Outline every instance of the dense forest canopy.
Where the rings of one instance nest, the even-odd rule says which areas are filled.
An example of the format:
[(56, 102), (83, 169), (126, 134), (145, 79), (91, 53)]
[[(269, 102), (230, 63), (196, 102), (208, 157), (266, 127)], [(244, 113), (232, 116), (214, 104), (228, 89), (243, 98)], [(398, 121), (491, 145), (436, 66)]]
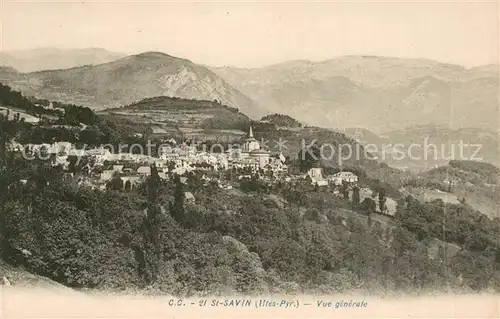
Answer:
[[(313, 188), (307, 184), (263, 190), (259, 185), (245, 188), (247, 193), (238, 194), (212, 187), (200, 187), (200, 175), (189, 175), (187, 184), (157, 181), (151, 178), (136, 190), (125, 192), (110, 190), (102, 191), (80, 186), (58, 169), (42, 163), (28, 163), (8, 155), (2, 162), (1, 219), (2, 259), (14, 265), (21, 266), (71, 287), (118, 288), (152, 286), (160, 292), (184, 295), (242, 293), (330, 293), (360, 289), (374, 293), (438, 290), (449, 284), (456, 291), (479, 291), (499, 288), (500, 248), (496, 239), (500, 226), (500, 220), (491, 220), (463, 205), (448, 205), (438, 202), (422, 204), (410, 197), (401, 204), (393, 222), (385, 224), (375, 218), (373, 209)], [(442, 256), (429, 257), (428, 248), (434, 238), (457, 244), (462, 250), (448, 259)], [(184, 202), (184, 191), (192, 191), (197, 202)], [(445, 215), (447, 228), (442, 233), (442, 226)], [(284, 202), (276, 202), (275, 197), (283, 198)], [(26, 185), (18, 181), (27, 177)]]
[(486, 178), (490, 176), (496, 177), (500, 177), (500, 169), (492, 164), (484, 162), (471, 161), (463, 160), (452, 160), (449, 162), (449, 166), (463, 171), (476, 173), (482, 177)]
[(291, 128), (302, 127), (302, 124), (293, 118), (287, 115), (275, 113), (276, 114), (273, 114), (267, 115), (261, 118), (261, 121), (272, 123), (277, 125), (281, 127), (287, 127)]

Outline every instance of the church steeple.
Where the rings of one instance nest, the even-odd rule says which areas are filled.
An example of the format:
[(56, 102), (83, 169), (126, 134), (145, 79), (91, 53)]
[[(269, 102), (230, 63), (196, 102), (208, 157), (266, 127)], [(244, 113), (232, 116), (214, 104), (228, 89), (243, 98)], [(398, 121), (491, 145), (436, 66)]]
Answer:
[(251, 126), (249, 128), (248, 136), (245, 140), (245, 143), (243, 148), (246, 152), (250, 152), (257, 149), (260, 149), (260, 143), (254, 138), (253, 134), (253, 130)]

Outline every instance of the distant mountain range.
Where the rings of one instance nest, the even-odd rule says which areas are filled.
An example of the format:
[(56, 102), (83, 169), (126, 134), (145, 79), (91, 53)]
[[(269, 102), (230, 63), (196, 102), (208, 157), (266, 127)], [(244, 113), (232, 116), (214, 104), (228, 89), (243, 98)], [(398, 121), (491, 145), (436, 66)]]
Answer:
[(133, 55), (110, 62), (93, 66), (85, 66), (61, 70), (53, 70), (25, 73), (16, 73), (11, 69), (0, 70), (0, 80), (21, 91), (26, 95), (35, 95), (42, 98), (83, 105), (98, 109), (110, 108), (133, 103), (148, 97), (165, 96), (204, 100), (216, 100), (226, 105), (237, 108), (249, 115), (254, 114), (258, 107), (253, 101), (231, 86), (210, 70), (185, 59), (176, 58), (160, 52), (147, 52)]
[(24, 53), (16, 55), (16, 59), (34, 61), (24, 64), (4, 63), (14, 68), (0, 68), (0, 80), (25, 94), (102, 109), (133, 103), (149, 97), (166, 96), (205, 100), (215, 100), (235, 108), (255, 119), (273, 113), (289, 115), (306, 124), (335, 129), (362, 127), (379, 134), (412, 126), (430, 124), (447, 127), (455, 130), (470, 127), (477, 127), (497, 132), (499, 125), (498, 108), (499, 66), (491, 65), (467, 69), (463, 67), (429, 60), (409, 59), (369, 56), (347, 56), (321, 62), (301, 61), (291, 61), (262, 68), (250, 69), (208, 67), (158, 52), (150, 52), (123, 57), (102, 53), (112, 61), (95, 65), (78, 66), (78, 56), (94, 56), (93, 60), (88, 58), (84, 64), (92, 64), (101, 49), (89, 49), (90, 55), (84, 51), (63, 51), (65, 56), (74, 56), (72, 68), (24, 73), (19, 73), (15, 69), (22, 71), (42, 61), (36, 57), (51, 55), (47, 54)]
[(400, 129), (408, 126), (426, 124), (448, 125), (453, 128), (480, 127), (497, 130), (499, 126), (498, 119), (498, 65), (491, 65), (468, 69), (455, 65), (440, 63), (435, 61), (367, 56), (348, 56), (320, 62), (302, 61), (292, 61), (257, 69), (219, 68), (211, 69), (235, 87), (271, 112), (284, 113), (311, 124), (335, 128), (362, 127), (378, 132)]
[(87, 65), (95, 65), (110, 62), (126, 56), (124, 53), (111, 52), (101, 48), (71, 49), (41, 48), (36, 49), (19, 51), (8, 51), (0, 52), (0, 66), (4, 66), (11, 67), (21, 72), (31, 72), (44, 70), (63, 69)]
[[(394, 167), (420, 171), (448, 163), (449, 159), (462, 160), (484, 161), (500, 166), (500, 141), (498, 132), (480, 128), (471, 128), (451, 129), (445, 126), (429, 124), (420, 125), (392, 131), (380, 135), (363, 128), (350, 128), (339, 131), (355, 139), (361, 144), (367, 146), (377, 155), (379, 160), (387, 163)], [(405, 156), (398, 155), (394, 150), (393, 145), (404, 152)], [(428, 151), (426, 156), (425, 147)]]

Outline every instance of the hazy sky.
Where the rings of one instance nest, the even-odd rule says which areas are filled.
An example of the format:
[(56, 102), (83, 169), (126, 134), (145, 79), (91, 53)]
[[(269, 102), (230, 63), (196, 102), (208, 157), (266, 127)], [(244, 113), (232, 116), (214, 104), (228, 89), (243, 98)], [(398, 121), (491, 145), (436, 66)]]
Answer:
[(62, 1), (39, 2), (29, 1), (4, 1), (1, 8), (2, 20), (1, 44), (4, 51), (42, 47), (76, 48), (89, 47), (100, 47), (126, 53), (135, 53), (154, 50), (189, 59), (195, 62), (211, 65), (230, 65), (244, 67), (258, 66), (296, 59), (322, 60), (350, 54), (383, 55), (404, 57), (427, 58), (469, 66), (498, 63), (498, 6), (496, 1), (452, 2), (399, 1), (385, 2), (274, 2), (204, 3), (118, 1), (102, 3), (85, 1), (74, 2)]

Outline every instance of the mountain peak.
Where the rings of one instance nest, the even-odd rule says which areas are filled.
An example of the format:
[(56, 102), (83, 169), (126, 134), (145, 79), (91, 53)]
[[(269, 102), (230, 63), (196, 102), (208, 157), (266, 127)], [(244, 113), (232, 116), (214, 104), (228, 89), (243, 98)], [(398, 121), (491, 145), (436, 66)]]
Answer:
[(174, 57), (159, 51), (146, 51), (148, 52), (144, 52), (134, 55), (137, 57)]
[(190, 60), (173, 56), (159, 51), (148, 51), (142, 53), (136, 54), (125, 58), (125, 59), (130, 58), (131, 58), (148, 61), (165, 61), (165, 60), (192, 63)]
[[(16, 86), (19, 91), (34, 92), (40, 97), (70, 103), (85, 104), (90, 107), (99, 108), (115, 107), (129, 104), (147, 97), (158, 96), (167, 96), (208, 101), (216, 100), (225, 105), (235, 108), (253, 111), (254, 105), (253, 101), (231, 86), (211, 71), (188, 60), (171, 56), (162, 52), (148, 51), (97, 65), (89, 65), (67, 69), (49, 70), (33, 73), (26, 73), (22, 75), (11, 74), (5, 71), (0, 74), (1, 79), (5, 78), (8, 83), (12, 83), (19, 79), (32, 79), (36, 82), (24, 81)], [(32, 83), (43, 86), (42, 90), (34, 87)]]
[(187, 60), (182, 58), (181, 58), (170, 55), (163, 52), (157, 51), (147, 51), (138, 54), (132, 55), (135, 57), (140, 58), (157, 59), (166, 58), (182, 60)]

